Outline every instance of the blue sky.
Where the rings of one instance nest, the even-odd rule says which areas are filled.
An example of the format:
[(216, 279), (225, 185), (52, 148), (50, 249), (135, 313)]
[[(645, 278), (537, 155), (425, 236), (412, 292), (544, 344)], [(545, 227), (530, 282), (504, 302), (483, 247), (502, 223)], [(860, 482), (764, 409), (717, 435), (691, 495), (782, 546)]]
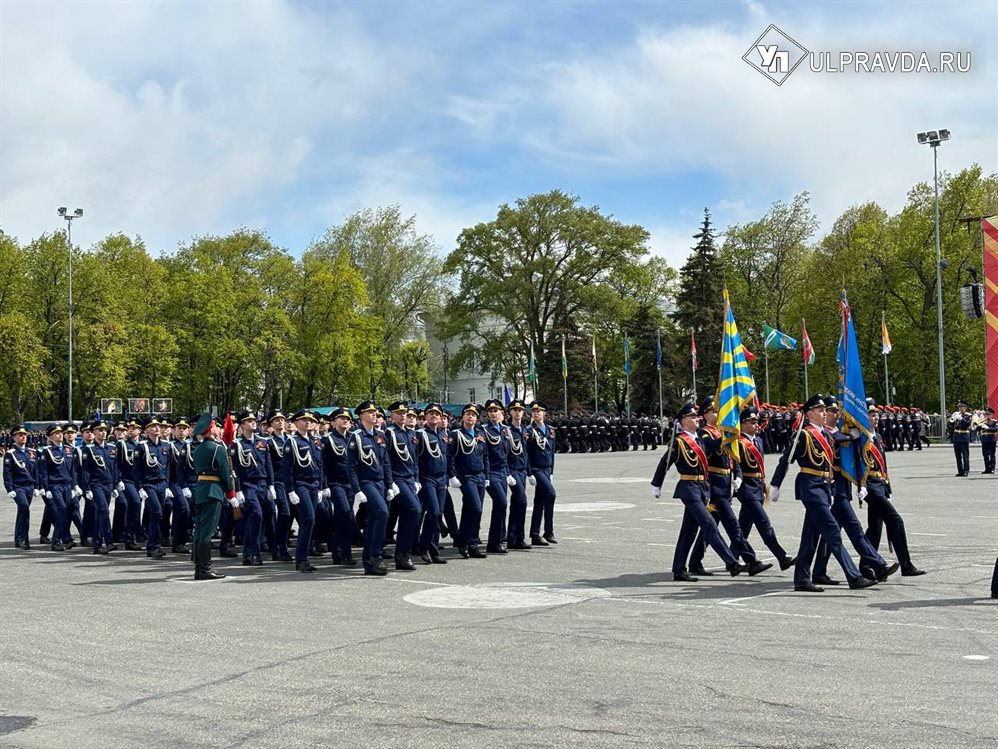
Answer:
[[(558, 187), (652, 232), (651, 249), (679, 266), (707, 205), (719, 227), (760, 217), (771, 203), (807, 189), (824, 228), (850, 205), (872, 199), (895, 211), (914, 182), (931, 178), (931, 155), (913, 136), (921, 130), (948, 126), (954, 137), (939, 153), (942, 168), (958, 169), (978, 161), (988, 172), (998, 171), (998, 77), (994, 31), (998, 26), (998, 2), (868, 3), (540, 3), (96, 2), (54, 3), (6, 1), (0, 4), (0, 228), (24, 241), (59, 227), (56, 206), (83, 207), (87, 216), (74, 227), (74, 239), (85, 245), (114, 230), (143, 237), (153, 252), (168, 251), (195, 235), (258, 227), (294, 253), (356, 209), (398, 203), (447, 253), (463, 227), (491, 219), (500, 203)], [(970, 51), (973, 69), (967, 74), (816, 74), (803, 67), (777, 88), (740, 58), (771, 22), (812, 51)]]

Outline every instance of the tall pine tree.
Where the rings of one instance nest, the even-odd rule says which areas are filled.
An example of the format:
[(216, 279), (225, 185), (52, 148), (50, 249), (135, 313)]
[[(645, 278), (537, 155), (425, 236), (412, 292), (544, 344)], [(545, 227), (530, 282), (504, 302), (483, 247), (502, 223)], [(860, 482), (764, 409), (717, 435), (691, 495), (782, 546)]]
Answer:
[[(723, 319), (723, 267), (718, 258), (709, 211), (705, 207), (703, 223), (699, 231), (692, 237), (698, 241), (680, 271), (680, 285), (676, 300), (676, 311), (672, 314), (678, 327), (679, 347), (684, 349), (689, 363), (689, 340), (691, 332), (695, 335), (698, 355), (698, 366), (696, 374), (697, 388), (696, 397), (700, 399), (716, 392)], [(688, 365), (685, 374), (692, 394), (692, 372)]]

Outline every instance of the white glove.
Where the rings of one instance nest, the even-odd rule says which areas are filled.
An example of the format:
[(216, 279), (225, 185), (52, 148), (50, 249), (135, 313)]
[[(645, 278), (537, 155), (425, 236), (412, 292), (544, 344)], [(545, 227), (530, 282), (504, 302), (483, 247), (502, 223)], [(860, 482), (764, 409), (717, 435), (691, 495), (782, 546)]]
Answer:
[(237, 496), (229, 498), (228, 503), (234, 508), (238, 508), (240, 504), (239, 500), (238, 495)]
[(300, 501), (299, 497), (296, 493), (292, 491), (292, 492), (288, 493), (288, 499), (291, 505), (298, 505)]
[(44, 496), (44, 492), (40, 489), (34, 489), (33, 492), (33, 499), (37, 499)]
[(7, 493), (9, 494), (8, 495), (11, 500), (16, 500), (16, 493), (15, 491), (11, 491)]
[(241, 491), (237, 491), (234, 499), (238, 502), (234, 506), (245, 504), (245, 494)]
[(75, 485), (73, 489), (73, 496), (75, 497), (79, 497), (83, 496), (83, 491), (79, 485)]
[(536, 484), (536, 478), (532, 475), (528, 477), (528, 482), (531, 486), (535, 486)]
[(119, 492), (123, 492), (125, 488), (125, 486), (123, 482), (119, 481), (119, 482), (116, 487)]
[(509, 487), (516, 487), (517, 484), (515, 476), (510, 475), (508, 476), (507, 477), (506, 482)]
[(354, 500), (360, 504), (367, 503), (367, 498), (366, 494), (362, 491), (358, 491), (354, 496)]
[(277, 495), (275, 487), (272, 485), (268, 487), (268, 496), (270, 500), (276, 501)]
[(118, 490), (114, 488), (111, 492), (110, 496), (110, 500), (112, 500), (116, 499), (119, 495)]
[(771, 486), (770, 488), (769, 499), (773, 502), (777, 502), (779, 498), (780, 494), (779, 487)]
[(421, 493), (422, 485), (419, 481), (414, 482), (414, 483), (417, 495), (420, 491)]
[(393, 496), (398, 496), (396, 495), (400, 494), (400, 490), (398, 486), (394, 481), (391, 486), (391, 492)]
[(184, 497), (188, 499), (192, 498), (192, 493), (190, 489), (186, 487), (182, 489), (182, 493)]
[(490, 480), (486, 478), (485, 485), (486, 488), (490, 486)]
[(457, 477), (453, 477), (449, 479), (448, 484), (451, 488), (457, 489), (461, 487), (461, 482)]
[(171, 489), (167, 488), (165, 491), (165, 496), (170, 499), (174, 498), (174, 495)]
[(86, 500), (91, 501), (93, 501), (94, 497), (94, 495), (92, 491), (86, 491), (85, 496)]
[(53, 497), (53, 495), (51, 491), (45, 491), (45, 497), (48, 499), (52, 499)]
[(143, 489), (140, 488), (138, 494), (141, 500), (145, 500), (149, 497), (148, 496), (147, 492)]
[(855, 439), (859, 439), (861, 435), (861, 431), (856, 427), (849, 428), (849, 435)]
[(661, 497), (661, 487), (656, 486), (652, 486), (652, 498), (657, 499)]
[(864, 500), (868, 494), (868, 490), (866, 486), (861, 486), (858, 492), (858, 496), (860, 501)]
[(732, 481), (732, 487), (734, 492), (738, 491), (742, 485), (743, 481), (741, 477), (734, 477)]

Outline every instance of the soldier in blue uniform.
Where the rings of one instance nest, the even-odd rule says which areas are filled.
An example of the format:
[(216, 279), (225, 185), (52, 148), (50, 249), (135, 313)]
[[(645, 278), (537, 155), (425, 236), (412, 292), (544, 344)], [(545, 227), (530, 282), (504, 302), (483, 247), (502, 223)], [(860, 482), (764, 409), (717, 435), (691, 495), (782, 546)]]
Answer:
[(958, 411), (949, 418), (949, 425), (951, 432), (951, 441), (953, 446), (957, 468), (957, 477), (964, 477), (969, 475), (969, 454), (970, 434), (972, 417), (968, 411), (969, 405), (966, 401), (961, 399), (958, 403)]
[[(68, 526), (75, 527), (80, 538), (80, 546), (86, 546), (88, 537), (80, 510), (80, 502), (84, 494), (80, 485), (82, 473), (82, 454), (77, 443), (78, 434), (76, 425), (72, 422), (68, 422), (63, 428), (63, 445), (66, 453), (73, 462), (72, 473), (74, 482), (67, 505), (67, 514)], [(63, 545), (74, 546), (71, 535), (67, 535)]]
[(15, 547), (27, 551), (30, 547), (28, 536), (30, 516), (30, 506), (33, 498), (37, 495), (39, 488), (37, 476), (37, 452), (26, 446), (28, 432), (22, 424), (16, 424), (11, 433), (13, 444), (3, 455), (3, 483), (10, 499), (15, 502), (17, 509), (14, 528)]
[[(831, 511), (841, 529), (845, 531), (853, 546), (860, 555), (860, 571), (866, 577), (883, 582), (900, 568), (896, 562), (889, 565), (869, 542), (851, 504), (852, 496), (852, 480), (842, 472), (841, 453), (847, 450), (855, 451), (858, 430), (853, 434), (842, 432), (838, 427), (839, 407), (834, 397), (825, 396), (825, 420), (824, 431), (833, 450), (833, 499)], [(835, 585), (839, 582), (827, 576), (827, 564), (830, 554), (827, 546), (822, 540), (819, 544), (812, 573), (813, 582), (820, 585)]]
[(239, 432), (229, 449), (231, 465), (236, 476), (237, 495), (245, 520), (243, 535), (243, 566), (262, 566), (260, 543), (262, 533), (263, 513), (262, 507), (269, 493), (274, 490), (274, 472), (267, 445), (256, 433), (257, 423), (255, 415), (245, 409), (236, 415)]
[(488, 455), (489, 475), (486, 489), (492, 501), (491, 516), (486, 549), (488, 553), (504, 554), (508, 553), (506, 543), (506, 518), (508, 507), (508, 488), (516, 485), (516, 480), (510, 475), (508, 462), (512, 439), (509, 428), (503, 423), (504, 413), (502, 404), (497, 399), (490, 399), (484, 404), (488, 418), (483, 427)]
[(508, 412), (510, 417), (509, 434), (510, 443), (508, 461), (509, 476), (514, 480), (510, 484), (510, 504), (507, 537), (507, 548), (524, 551), (528, 551), (532, 548), (526, 541), (526, 519), (528, 503), (526, 491), (527, 477), (529, 472), (528, 455), (526, 444), (526, 426), (522, 422), (525, 411), (525, 405), (522, 400), (515, 399), (508, 405)]
[(39, 487), (43, 493), (53, 523), (51, 550), (56, 551), (65, 551), (74, 545), (70, 536), (68, 512), (68, 506), (73, 489), (76, 483), (74, 455), (72, 449), (64, 446), (62, 428), (57, 424), (52, 424), (45, 432), (50, 443), (39, 451), (37, 470)]
[(422, 506), (422, 520), (419, 540), (420, 556), (424, 563), (447, 564), (446, 560), (440, 557), (439, 551), (440, 539), (440, 525), (442, 521), (442, 508), (447, 496), (447, 469), (450, 441), (450, 434), (442, 425), (444, 418), (442, 406), (436, 403), (428, 403), (424, 411), (424, 426), (417, 432), (418, 442), (417, 455), (421, 485), (419, 496)]
[[(524, 438), (527, 452), (528, 470), (528, 483), (535, 487), (533, 508), (530, 526), (531, 544), (535, 546), (545, 546), (558, 543), (553, 530), (553, 517), (556, 494), (552, 481), (554, 468), (556, 435), (554, 429), (544, 424), (547, 408), (543, 401), (535, 400), (530, 405), (531, 423), (525, 431)], [(542, 537), (541, 532), (542, 519), (544, 528)]]
[(796, 434), (791, 436), (771, 482), (771, 499), (778, 500), (780, 488), (792, 461), (798, 463), (799, 471), (795, 481), (795, 496), (804, 504), (805, 514), (795, 569), (794, 591), (819, 593), (824, 591), (811, 581), (811, 567), (819, 540), (823, 540), (846, 574), (850, 588), (859, 589), (875, 585), (876, 581), (863, 576), (846, 551), (841, 541), (840, 528), (831, 510), (832, 488), (833, 448), (824, 429), (825, 411), (824, 395), (815, 392), (802, 406), (802, 423)]
[(348, 447), (348, 472), (353, 500), (366, 505), (364, 543), (362, 559), (365, 574), (379, 576), (387, 575), (387, 568), (382, 560), (388, 513), (387, 498), (392, 489), (393, 477), (387, 442), (383, 431), (376, 428), (380, 411), (373, 401), (365, 400), (356, 407), (355, 414), (359, 422), (359, 427), (351, 432)]
[(323, 464), (326, 475), (327, 487), (331, 494), (332, 516), (331, 531), (328, 538), (333, 564), (349, 566), (355, 566), (357, 561), (352, 554), (352, 541), (356, 533), (356, 527), (350, 488), (347, 453), (350, 432), (352, 425), (352, 418), (348, 409), (340, 407), (331, 411), (330, 418), (332, 427), (322, 440), (323, 450)]
[(94, 554), (106, 554), (118, 548), (113, 543), (109, 506), (119, 480), (117, 473), (117, 445), (107, 442), (107, 425), (99, 420), (90, 425), (94, 440), (82, 448), (83, 459), (81, 484), (84, 489), (88, 506), (93, 507), (94, 521), (92, 540), (92, 550)]
[(308, 431), (318, 423), (315, 414), (307, 409), (301, 409), (294, 414), (293, 419), (296, 431), (286, 442), (283, 461), (284, 484), (288, 491), (289, 502), (297, 508), (298, 535), (295, 555), (296, 569), (303, 573), (311, 573), (316, 569), (308, 560), (315, 518), (315, 505), (325, 497), (325, 476), (323, 472), (321, 444)]
[[(81, 444), (76, 447), (77, 459), (77, 473), (81, 490), (86, 490), (83, 486), (84, 455), (83, 451), (94, 442), (93, 421), (82, 421), (80, 428)], [(95, 524), (95, 507), (94, 502), (88, 499), (84, 504), (82, 517), (81, 546), (89, 546), (93, 539)]]
[(395, 570), (415, 571), (411, 555), (417, 537), (421, 505), (417, 495), (421, 488), (417, 455), (419, 443), (415, 431), (406, 426), (409, 408), (405, 402), (397, 401), (389, 406), (391, 422), (385, 429), (385, 437), (389, 447), (388, 451), (393, 479), (390, 492), (392, 496), (390, 500), (398, 517), (398, 532), (396, 537)]
[(142, 500), (136, 480), (136, 475), (140, 449), (139, 437), (141, 433), (141, 425), (134, 417), (126, 423), (126, 433), (119, 441), (117, 454), (119, 483), (117, 487), (119, 494), (115, 504), (124, 504), (125, 512), (122, 532), (126, 550), (141, 550), (139, 544), (142, 533), (141, 520)]
[(741, 507), (738, 518), (741, 531), (746, 544), (753, 526), (758, 528), (760, 535), (767, 547), (779, 562), (781, 570), (787, 570), (796, 562), (795, 558), (788, 555), (779, 542), (765, 508), (765, 501), (770, 490), (765, 480), (764, 446), (758, 436), (759, 422), (759, 411), (754, 407), (746, 407), (740, 414), (741, 431), (739, 456), (741, 484), (736, 491)]
[(489, 467), (484, 435), (476, 427), (480, 410), (476, 404), (468, 403), (462, 410), (461, 427), (451, 431), (451, 448), (448, 461), (449, 486), (462, 492), (462, 509), (459, 529), (460, 533), (460, 545), (458, 550), (462, 557), (484, 559), (488, 555), (480, 550), (480, 526), (483, 507), (483, 498)]
[(993, 474), (995, 471), (996, 457), (996, 438), (998, 438), (998, 421), (994, 418), (995, 412), (993, 408), (987, 407), (984, 411), (984, 420), (979, 427), (980, 439), (984, 469), (981, 474)]
[(883, 443), (876, 430), (879, 414), (873, 399), (867, 398), (872, 438), (864, 443), (862, 453), (864, 473), (859, 491), (859, 497), (868, 503), (868, 527), (865, 536), (875, 550), (879, 546), (882, 528), (886, 523), (888, 539), (900, 564), (902, 576), (918, 576), (926, 573), (914, 565), (911, 558), (903, 519), (890, 500), (892, 492)]
[(171, 541), (171, 552), (179, 554), (188, 554), (192, 551), (187, 545), (188, 534), (192, 526), (191, 502), (197, 482), (197, 474), (194, 466), (192, 446), (188, 436), (190, 424), (185, 417), (179, 417), (173, 422), (172, 437), (169, 443), (171, 451), (170, 461), (171, 469), (169, 487), (172, 495), (173, 517)]
[(710, 489), (707, 477), (708, 459), (697, 431), (699, 420), (696, 408), (693, 403), (686, 403), (676, 415), (678, 425), (674, 432), (674, 442), (660, 460), (651, 482), (653, 498), (659, 499), (666, 472), (674, 464), (679, 476), (673, 497), (682, 501), (684, 506), (683, 520), (672, 564), (673, 579), (678, 582), (696, 582), (698, 578), (691, 576), (686, 569), (686, 560), (698, 526), (703, 533), (705, 540), (723, 560), (729, 573), (735, 576), (746, 570), (746, 566), (739, 563), (721, 537), (717, 527), (707, 510)]
[(285, 446), (288, 438), (284, 433), (286, 414), (278, 408), (268, 413), (262, 430), (270, 453), (271, 462), (275, 469), (274, 473), (275, 503), (276, 513), (271, 551), (273, 561), (288, 562), (294, 561), (289, 552), (288, 544), (291, 524), (290, 505), (284, 483), (283, 469)]
[(161, 547), (162, 506), (167, 497), (171, 467), (171, 449), (160, 437), (160, 422), (154, 415), (145, 422), (145, 439), (136, 451), (134, 471), (135, 482), (139, 489), (139, 497), (145, 502), (147, 545), (146, 549), (147, 557), (158, 559), (165, 557), (166, 553)]

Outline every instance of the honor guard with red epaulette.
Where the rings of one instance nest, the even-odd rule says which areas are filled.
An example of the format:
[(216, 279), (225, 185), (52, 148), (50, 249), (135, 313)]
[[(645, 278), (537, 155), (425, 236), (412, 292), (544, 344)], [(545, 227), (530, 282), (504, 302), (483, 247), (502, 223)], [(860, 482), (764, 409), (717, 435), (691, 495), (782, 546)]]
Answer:
[(846, 575), (850, 588), (859, 589), (875, 585), (876, 581), (863, 576), (841, 543), (840, 527), (831, 511), (834, 450), (824, 429), (825, 411), (824, 395), (815, 392), (802, 406), (802, 424), (795, 432), (781, 458), (771, 482), (771, 498), (778, 499), (780, 488), (792, 461), (798, 463), (799, 471), (795, 481), (795, 495), (804, 505), (805, 513), (795, 571), (794, 590), (798, 592), (824, 592), (811, 581), (811, 566), (820, 540), (824, 540)]
[(390, 496), (394, 479), (384, 432), (377, 428), (379, 409), (372, 400), (364, 400), (355, 408), (355, 415), (359, 423), (358, 428), (349, 433), (347, 457), (348, 472), (353, 500), (366, 505), (364, 541), (362, 559), (365, 575), (384, 576), (388, 571), (382, 559)]
[(763, 445), (758, 436), (759, 422), (759, 411), (753, 407), (747, 407), (740, 413), (741, 435), (739, 439), (739, 457), (741, 485), (735, 490), (741, 506), (738, 518), (741, 531), (746, 544), (753, 526), (758, 528), (760, 536), (767, 547), (776, 558), (782, 570), (787, 570), (796, 562), (795, 557), (790, 557), (780, 544), (765, 508), (765, 504), (769, 491), (766, 481), (766, 474)]
[(89, 424), (95, 439), (81, 449), (83, 455), (81, 484), (88, 504), (93, 507), (94, 525), (92, 540), (92, 550), (94, 554), (106, 554), (118, 548), (113, 543), (110, 515), (110, 504), (119, 480), (117, 472), (117, 445), (107, 442), (107, 425), (100, 420)]
[(660, 461), (651, 482), (653, 498), (659, 499), (666, 472), (674, 464), (679, 475), (673, 497), (682, 501), (684, 506), (683, 520), (672, 564), (673, 580), (680, 582), (695, 582), (699, 579), (687, 573), (686, 563), (690, 548), (699, 527), (706, 541), (722, 559), (729, 573), (734, 576), (746, 570), (746, 566), (739, 563), (721, 537), (716, 524), (706, 509), (710, 496), (710, 489), (707, 476), (708, 459), (698, 433), (699, 419), (696, 406), (691, 402), (687, 402), (676, 415), (677, 426), (674, 432), (674, 441)]
[(28, 432), (22, 424), (15, 424), (11, 432), (12, 445), (3, 454), (3, 482), (6, 492), (17, 508), (14, 527), (14, 537), (16, 549), (30, 550), (29, 538), (30, 504), (38, 494), (37, 461), (37, 452), (26, 445)]

